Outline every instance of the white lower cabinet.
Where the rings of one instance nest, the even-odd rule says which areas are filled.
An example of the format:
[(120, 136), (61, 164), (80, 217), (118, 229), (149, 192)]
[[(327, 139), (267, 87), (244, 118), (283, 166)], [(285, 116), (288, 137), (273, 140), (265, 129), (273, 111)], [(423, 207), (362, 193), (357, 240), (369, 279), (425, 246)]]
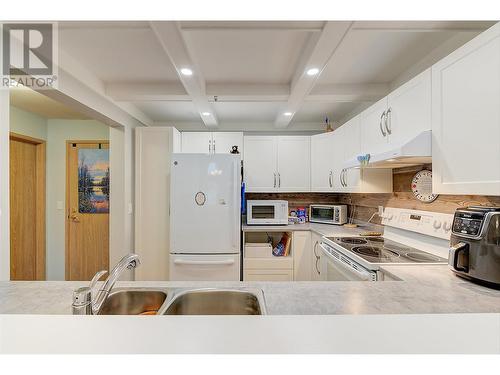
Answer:
[(322, 251), (320, 247), (320, 244), (322, 236), (316, 233), (312, 232), (311, 235), (311, 245), (309, 255), (310, 259), (311, 273), (311, 281), (320, 281), (324, 280), (321, 271)]
[(244, 271), (244, 281), (293, 281), (293, 271), (288, 269), (251, 269)]
[(446, 57), (432, 67), (432, 131), (433, 193), (440, 194), (459, 194), (500, 195), (500, 22), (492, 27)]
[(293, 270), (294, 280), (297, 281), (309, 281), (312, 279), (311, 266), (311, 258), (310, 254), (311, 248), (311, 231), (294, 231), (292, 237)]

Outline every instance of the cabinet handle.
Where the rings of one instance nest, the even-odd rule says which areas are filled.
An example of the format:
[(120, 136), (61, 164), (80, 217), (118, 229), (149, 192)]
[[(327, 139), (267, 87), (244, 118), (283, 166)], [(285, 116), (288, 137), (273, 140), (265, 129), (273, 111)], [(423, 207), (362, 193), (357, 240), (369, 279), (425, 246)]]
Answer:
[(387, 134), (383, 127), (383, 123), (382, 125), (383, 119), (385, 122), (386, 112), (385, 110), (381, 115), (379, 124), (380, 130), (384, 138)]
[(211, 140), (209, 140), (209, 155), (211, 152)]
[(281, 177), (279, 171), (278, 173), (278, 188), (282, 187), (281, 186)]
[(216, 143), (214, 139), (213, 141), (213, 154), (217, 153), (216, 152)]
[(391, 107), (387, 110), (385, 118), (385, 128), (387, 132), (388, 135), (392, 134), (392, 109)]
[(276, 173), (274, 173), (274, 188), (276, 188), (277, 178)]
[(331, 189), (333, 187), (332, 176), (333, 178), (333, 173), (334, 172), (330, 171), (329, 176), (329, 185)]
[(347, 183), (346, 178), (347, 169), (344, 169), (343, 174), (344, 187), (347, 187)]
[(318, 265), (320, 258), (321, 257), (317, 255), (316, 249), (319, 243), (320, 242), (316, 241), (314, 246), (313, 248), (313, 252), (316, 258), (315, 265), (316, 271), (318, 274), (319, 275), (321, 274), (321, 270), (320, 272)]

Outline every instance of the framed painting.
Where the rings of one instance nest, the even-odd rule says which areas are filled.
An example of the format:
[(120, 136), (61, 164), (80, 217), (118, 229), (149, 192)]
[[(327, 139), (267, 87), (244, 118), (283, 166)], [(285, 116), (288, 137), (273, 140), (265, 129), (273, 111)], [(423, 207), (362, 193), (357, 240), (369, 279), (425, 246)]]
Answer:
[(85, 148), (78, 149), (78, 187), (79, 213), (109, 213), (110, 176), (109, 165), (109, 149)]

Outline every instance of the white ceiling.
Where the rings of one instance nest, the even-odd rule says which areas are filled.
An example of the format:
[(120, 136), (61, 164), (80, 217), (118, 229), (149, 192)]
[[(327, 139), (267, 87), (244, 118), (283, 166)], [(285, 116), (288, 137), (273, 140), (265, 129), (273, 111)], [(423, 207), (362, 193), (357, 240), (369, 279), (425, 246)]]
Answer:
[[(110, 97), (118, 101), (131, 103), (157, 124), (174, 124), (181, 129), (185, 126), (190, 129), (225, 128), (240, 123), (244, 130), (252, 131), (252, 127), (270, 130), (318, 130), (326, 114), (333, 121), (342, 121), (387, 93), (390, 87), (402, 79), (417, 66), (422, 70), (451, 49), (455, 49), (493, 24), (493, 22), (363, 21), (350, 22), (344, 21), (251, 21), (115, 22), (59, 22), (60, 48), (103, 82)], [(310, 78), (303, 73), (310, 67), (320, 68), (320, 75)], [(190, 77), (182, 76), (177, 70), (187, 66), (195, 73)], [(283, 119), (282, 112), (292, 110), (295, 115)], [(209, 119), (200, 114), (209, 110), (212, 114)]]

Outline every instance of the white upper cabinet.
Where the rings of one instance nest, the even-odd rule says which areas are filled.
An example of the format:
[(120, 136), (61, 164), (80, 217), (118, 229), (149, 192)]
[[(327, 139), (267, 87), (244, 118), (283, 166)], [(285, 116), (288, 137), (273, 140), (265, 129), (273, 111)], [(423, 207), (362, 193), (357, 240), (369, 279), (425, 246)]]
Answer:
[[(355, 157), (360, 154), (360, 144), (361, 140), (360, 123), (360, 116), (356, 116), (340, 127), (345, 128), (342, 137), (342, 142), (343, 148), (341, 166), (344, 161)], [(339, 178), (340, 186), (339, 185), (340, 191), (349, 192), (356, 192), (360, 190), (360, 176), (361, 172), (360, 169), (354, 168), (350, 168), (348, 169), (341, 169)]]
[(388, 107), (386, 111), (385, 128), (387, 135), (388, 142), (392, 144), (402, 144), (416, 136), (423, 131), (431, 129), (431, 70), (428, 69), (411, 80), (390, 93), (387, 98), (387, 103)]
[(396, 145), (405, 143), (423, 131), (431, 129), (431, 73), (430, 68), (401, 86), (360, 114), (361, 128), (361, 141), (360, 154), (373, 154), (383, 152)]
[(203, 153), (218, 154), (229, 153), (233, 146), (237, 146), (242, 155), (243, 149), (243, 132), (182, 132), (182, 153)]
[(360, 114), (361, 128), (361, 151), (363, 154), (370, 153), (375, 153), (383, 151), (387, 148), (387, 132), (385, 129), (385, 116), (387, 109), (387, 98), (383, 98), (371, 106)]
[(324, 192), (333, 191), (333, 143), (334, 133), (332, 132), (315, 135), (311, 137), (311, 190), (315, 192)]
[(246, 191), (251, 192), (293, 192), (310, 191), (310, 136), (244, 136), (244, 177), (246, 184)]
[(181, 141), (182, 153), (211, 153), (212, 132), (182, 132)]
[(278, 150), (276, 137), (270, 136), (244, 136), (244, 180), (246, 184), (246, 191), (251, 192), (272, 192), (277, 191), (277, 154)]
[(444, 194), (461, 194), (500, 195), (500, 23), (491, 28), (432, 66), (432, 125), (433, 193)]
[(278, 145), (278, 159), (277, 168), (278, 180), (277, 182), (279, 191), (286, 192), (306, 192), (310, 191), (310, 136), (281, 136), (277, 137)]
[(233, 147), (233, 146), (237, 146), (239, 151), (242, 156), (243, 152), (243, 132), (212, 132), (212, 145), (214, 153), (219, 154), (230, 153)]

